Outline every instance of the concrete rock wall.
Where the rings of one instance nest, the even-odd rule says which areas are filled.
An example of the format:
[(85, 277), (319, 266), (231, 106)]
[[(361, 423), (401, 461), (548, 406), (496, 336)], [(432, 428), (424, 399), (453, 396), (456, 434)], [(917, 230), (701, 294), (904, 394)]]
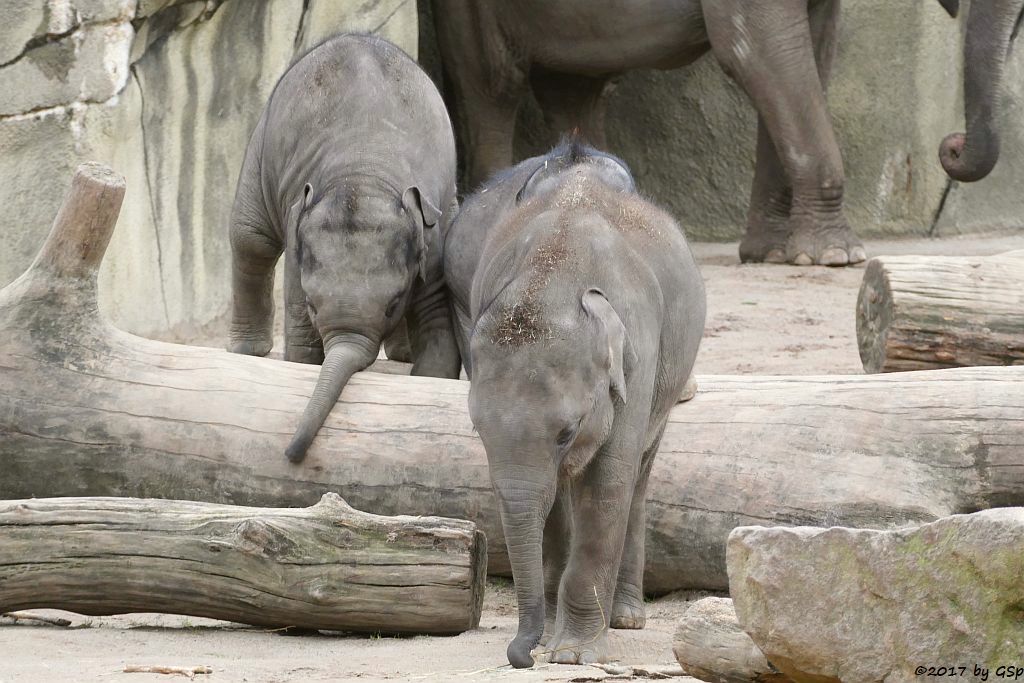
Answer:
[(18, 276), (30, 262), (48, 230), (77, 163), (91, 158), (109, 163), (127, 178), (128, 190), (117, 229), (101, 274), (101, 304), (120, 327), (145, 335), (190, 336), (226, 312), (230, 296), (230, 264), (226, 230), (238, 174), (247, 141), (273, 85), (296, 55), (328, 36), (343, 31), (377, 32), (416, 55), (417, 47), (415, 0), (3, 0), (0, 4), (0, 200), (5, 218), (0, 237), (0, 287)]

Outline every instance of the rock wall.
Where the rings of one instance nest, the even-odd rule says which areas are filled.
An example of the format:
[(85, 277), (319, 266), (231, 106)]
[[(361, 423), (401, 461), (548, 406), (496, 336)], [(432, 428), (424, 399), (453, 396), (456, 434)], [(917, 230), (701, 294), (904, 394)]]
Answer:
[(44, 238), (76, 165), (87, 158), (107, 162), (127, 177), (128, 190), (119, 225), (100, 276), (101, 305), (120, 327), (145, 335), (191, 336), (226, 312), (230, 294), (230, 259), (225, 230), (246, 143), (273, 85), (295, 56), (331, 34), (344, 31), (376, 31), (416, 55), (417, 45), (415, 0), (203, 0), (25, 0), (4, 3), (0, 32), (0, 200), (5, 216), (0, 238), (0, 287), (19, 275), (30, 261)]

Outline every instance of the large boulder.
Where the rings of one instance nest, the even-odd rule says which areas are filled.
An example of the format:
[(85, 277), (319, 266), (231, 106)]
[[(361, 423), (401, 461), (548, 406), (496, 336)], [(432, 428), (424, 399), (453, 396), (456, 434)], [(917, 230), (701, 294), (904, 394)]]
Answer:
[[(730, 534), (727, 551), (730, 590), (740, 624), (773, 665), (797, 681), (842, 683), (917, 681), (923, 675), (972, 677), (974, 665), (986, 669), (995, 680), (999, 666), (1024, 667), (1024, 508), (1006, 508), (948, 517), (917, 527), (890, 531), (845, 529), (739, 527)], [(951, 665), (969, 670), (949, 672)]]
[(227, 226), (237, 178), (248, 139), (274, 83), (296, 56), (329, 35), (345, 31), (377, 32), (415, 55), (417, 50), (416, 5), (405, 0), (368, 0), (360, 3), (325, 0), (24, 0), (4, 7), (0, 33), (0, 200), (12, 228), (0, 236), (0, 287), (23, 272), (44, 239), (74, 169), (82, 159), (105, 161), (126, 176), (129, 188), (115, 236), (100, 276), (102, 308), (124, 329), (145, 335), (190, 336), (225, 314), (231, 296)]

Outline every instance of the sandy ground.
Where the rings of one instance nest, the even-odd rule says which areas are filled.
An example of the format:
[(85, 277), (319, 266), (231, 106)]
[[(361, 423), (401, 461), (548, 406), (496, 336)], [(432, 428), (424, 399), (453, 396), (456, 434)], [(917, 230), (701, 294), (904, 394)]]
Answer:
[[(49, 610), (38, 613), (71, 618), (72, 626), (66, 628), (0, 619), (0, 683), (19, 681), (152, 681), (182, 677), (148, 673), (123, 673), (125, 665), (211, 667), (213, 673), (195, 678), (209, 682), (344, 681), (583, 681), (630, 678), (593, 667), (541, 666), (518, 672), (505, 665), (505, 648), (515, 631), (515, 599), (507, 582), (491, 581), (479, 629), (451, 638), (391, 638), (335, 634), (295, 637), (210, 620), (163, 615), (136, 614), (93, 619)], [(695, 247), (708, 288), (708, 326), (698, 362), (697, 374), (829, 374), (862, 372), (854, 337), (854, 307), (863, 269), (796, 268), (737, 264), (736, 244), (699, 244)], [(633, 669), (633, 680), (663, 677), (665, 673), (681, 674), (670, 650), (674, 625), (691, 596), (674, 594), (649, 603), (647, 628), (642, 631), (613, 631), (610, 638), (613, 658)], [(871, 255), (922, 253), (972, 255), (1024, 249), (1024, 235), (868, 243)], [(222, 346), (217, 335), (191, 342)]]

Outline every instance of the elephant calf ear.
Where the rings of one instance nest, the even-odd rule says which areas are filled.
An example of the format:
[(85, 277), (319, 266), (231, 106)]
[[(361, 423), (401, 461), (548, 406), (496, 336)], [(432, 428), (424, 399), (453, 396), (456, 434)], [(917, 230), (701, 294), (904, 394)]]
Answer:
[(596, 288), (590, 288), (583, 294), (581, 302), (584, 309), (591, 318), (598, 322), (599, 326), (604, 332), (603, 336), (608, 346), (610, 383), (610, 388), (622, 401), (626, 402), (625, 364), (632, 366), (636, 359), (635, 353), (629, 340), (623, 323), (603, 292)]
[(426, 281), (427, 277), (426, 268), (426, 260), (427, 254), (424, 230), (428, 228), (435, 228), (441, 217), (441, 212), (428, 198), (423, 195), (418, 187), (412, 186), (403, 191), (402, 200), (403, 208), (413, 216), (417, 218), (418, 227), (417, 234), (417, 246), (419, 257), (419, 264), (420, 276)]
[(958, 14), (959, 10), (960, 0), (939, 0), (940, 3), (950, 16), (955, 18)]

